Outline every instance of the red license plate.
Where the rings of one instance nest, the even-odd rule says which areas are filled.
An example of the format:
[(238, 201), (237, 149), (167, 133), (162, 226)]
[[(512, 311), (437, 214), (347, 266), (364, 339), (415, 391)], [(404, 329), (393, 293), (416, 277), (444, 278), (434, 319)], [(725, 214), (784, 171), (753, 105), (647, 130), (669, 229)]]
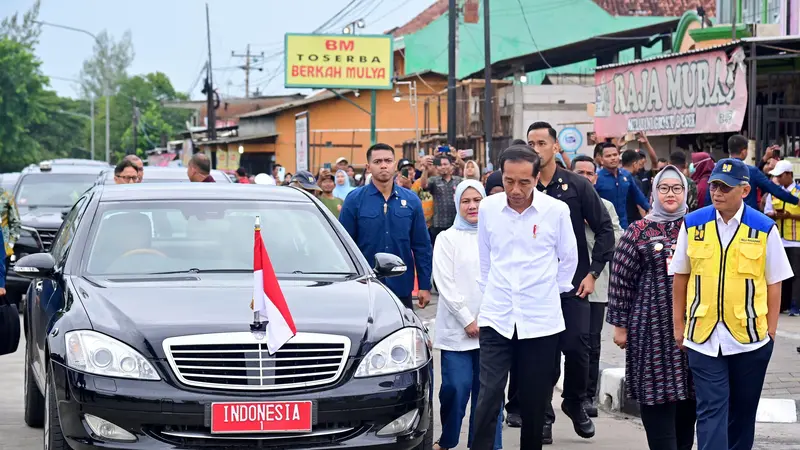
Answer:
[(289, 402), (249, 402), (213, 403), (211, 407), (211, 433), (259, 433), (282, 432), (312, 432), (312, 401), (291, 401)]

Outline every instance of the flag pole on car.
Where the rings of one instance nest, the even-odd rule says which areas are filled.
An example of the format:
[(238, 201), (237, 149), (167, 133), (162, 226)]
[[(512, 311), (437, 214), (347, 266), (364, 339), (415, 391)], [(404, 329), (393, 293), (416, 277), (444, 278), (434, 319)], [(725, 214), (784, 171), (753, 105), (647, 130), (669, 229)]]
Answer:
[(254, 284), (251, 308), (254, 312), (254, 321), (249, 327), (259, 340), (266, 336), (269, 353), (274, 354), (297, 333), (296, 327), (265, 247), (261, 233), (261, 223), (260, 216), (256, 216), (254, 230)]

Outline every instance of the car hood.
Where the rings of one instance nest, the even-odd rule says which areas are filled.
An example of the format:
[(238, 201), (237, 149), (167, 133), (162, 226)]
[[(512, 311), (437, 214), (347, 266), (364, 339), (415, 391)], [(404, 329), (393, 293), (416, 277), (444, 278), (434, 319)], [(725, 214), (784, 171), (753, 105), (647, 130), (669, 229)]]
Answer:
[(23, 225), (35, 228), (52, 229), (58, 229), (63, 221), (62, 216), (62, 209), (56, 208), (35, 208), (19, 207), (21, 224)]
[[(100, 278), (74, 278), (75, 286), (94, 329), (117, 338), (154, 357), (163, 358), (162, 340), (169, 337), (212, 333), (249, 331), (254, 316), (250, 306), (252, 295), (252, 275), (244, 276), (205, 275), (180, 276), (171, 279), (155, 278), (132, 280)], [(281, 280), (280, 284), (298, 332), (310, 332), (343, 335), (351, 340), (351, 354), (355, 355), (363, 343), (376, 342), (409, 322), (415, 322), (416, 316), (400, 304), (382, 284), (367, 278), (332, 282), (328, 281)]]

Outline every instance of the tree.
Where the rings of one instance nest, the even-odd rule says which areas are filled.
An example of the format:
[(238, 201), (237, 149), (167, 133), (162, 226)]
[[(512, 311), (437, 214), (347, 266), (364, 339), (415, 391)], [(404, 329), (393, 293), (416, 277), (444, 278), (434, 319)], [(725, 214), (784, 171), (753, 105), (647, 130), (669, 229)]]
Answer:
[(81, 87), (81, 93), (84, 98), (88, 98), (93, 95), (97, 98), (104, 96), (107, 88), (109, 93), (115, 93), (121, 84), (127, 77), (127, 70), (133, 62), (135, 54), (133, 48), (130, 30), (125, 32), (119, 42), (115, 42), (112, 36), (105, 30), (97, 35), (97, 41), (94, 46), (94, 53), (92, 57), (84, 61), (80, 75)]
[(47, 80), (40, 72), (40, 64), (25, 45), (7, 38), (0, 38), (0, 117), (4, 118), (0, 122), (0, 168), (7, 170), (17, 170), (32, 162), (36, 161), (40, 154), (40, 148), (29, 132), (31, 125), (43, 122), (46, 116), (38, 100), (43, 96), (44, 86)]
[[(111, 103), (111, 125), (112, 147), (119, 150), (115, 153), (116, 160), (128, 153), (135, 153), (143, 157), (146, 150), (161, 146), (161, 134), (171, 138), (180, 130), (184, 129), (186, 120), (191, 116), (191, 112), (185, 110), (164, 108), (162, 101), (189, 100), (186, 95), (175, 90), (167, 76), (160, 72), (130, 77), (123, 81)], [(133, 149), (133, 125), (134, 101), (139, 113), (137, 133), (137, 148)]]
[(60, 97), (53, 91), (44, 91), (38, 99), (38, 103), (44, 114), (43, 120), (34, 123), (29, 126), (30, 137), (37, 143), (39, 149), (38, 154), (41, 159), (49, 159), (61, 157), (69, 157), (85, 159), (90, 158), (90, 120), (73, 114), (83, 114), (88, 115), (90, 109), (87, 102)]
[(33, 48), (38, 42), (39, 37), (41, 33), (41, 25), (35, 22), (38, 18), (41, 2), (41, 0), (35, 0), (34, 4), (20, 19), (19, 12), (7, 17), (0, 22), (0, 38), (7, 38), (29, 48)]

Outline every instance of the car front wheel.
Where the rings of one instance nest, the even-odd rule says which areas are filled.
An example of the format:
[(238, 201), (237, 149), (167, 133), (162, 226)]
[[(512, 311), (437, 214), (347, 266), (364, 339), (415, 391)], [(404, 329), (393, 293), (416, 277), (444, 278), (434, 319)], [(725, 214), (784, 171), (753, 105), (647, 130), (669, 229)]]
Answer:
[(44, 450), (68, 450), (72, 448), (67, 443), (62, 433), (55, 395), (55, 390), (54, 381), (48, 371), (46, 379), (45, 400), (46, 411), (44, 417)]

